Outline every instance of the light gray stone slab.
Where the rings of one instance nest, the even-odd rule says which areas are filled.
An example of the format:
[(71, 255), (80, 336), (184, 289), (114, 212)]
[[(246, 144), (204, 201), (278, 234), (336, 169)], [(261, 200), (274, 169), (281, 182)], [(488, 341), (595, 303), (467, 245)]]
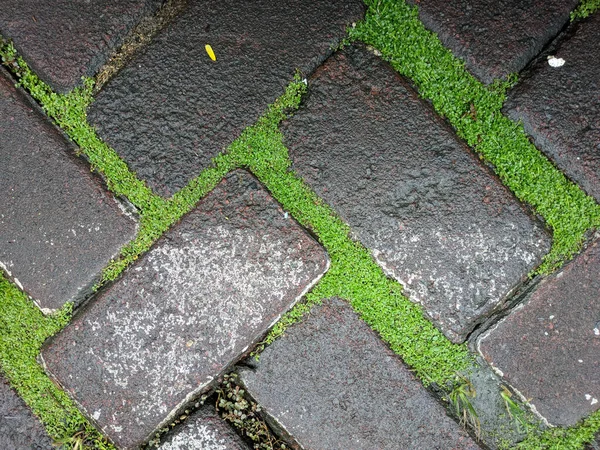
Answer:
[(122, 279), (106, 290), (42, 351), (48, 369), (95, 423), (121, 448), (135, 448), (184, 404), (210, 387), (211, 383), (262, 337), (269, 327), (307, 291), (327, 269), (328, 259), (322, 247), (282, 210), (254, 177), (243, 171), (235, 171), (227, 177), (189, 214), (163, 237)]
[(159, 450), (249, 450), (249, 448), (235, 432), (232, 427), (217, 415), (213, 407), (206, 405), (191, 416), (172, 433), (159, 448)]

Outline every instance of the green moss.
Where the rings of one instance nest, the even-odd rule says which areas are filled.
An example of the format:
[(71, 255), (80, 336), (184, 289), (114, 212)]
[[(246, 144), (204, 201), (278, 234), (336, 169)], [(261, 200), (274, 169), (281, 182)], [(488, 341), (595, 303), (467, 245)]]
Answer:
[(98, 432), (97, 432), (81, 414), (67, 395), (48, 378), (36, 360), (44, 340), (61, 330), (70, 319), (72, 305), (68, 304), (59, 312), (46, 318), (27, 296), (9, 282), (0, 274), (0, 350), (0, 366), (3, 373), (44, 425), (49, 435), (58, 442), (63, 443), (72, 442), (73, 436), (77, 435), (87, 443), (101, 449), (113, 449)]
[(543, 155), (531, 144), (522, 126), (511, 121), (501, 113), (506, 91), (515, 81), (514, 76), (486, 87), (467, 72), (463, 63), (452, 55), (440, 42), (436, 35), (426, 30), (418, 18), (417, 8), (408, 6), (403, 2), (384, 0), (368, 0), (369, 8), (365, 20), (350, 30), (350, 37), (367, 43), (378, 49), (382, 55), (397, 71), (411, 79), (417, 87), (421, 96), (431, 101), (436, 111), (453, 125), (457, 133), (491, 165), (502, 180), (520, 200), (529, 204), (542, 217), (553, 232), (553, 246), (540, 269), (540, 273), (549, 273), (574, 255), (581, 247), (586, 232), (600, 224), (600, 207), (577, 186), (572, 183)]
[(570, 18), (572, 22), (573, 21), (586, 18), (600, 9), (600, 0), (581, 0), (579, 5), (575, 10), (571, 12)]

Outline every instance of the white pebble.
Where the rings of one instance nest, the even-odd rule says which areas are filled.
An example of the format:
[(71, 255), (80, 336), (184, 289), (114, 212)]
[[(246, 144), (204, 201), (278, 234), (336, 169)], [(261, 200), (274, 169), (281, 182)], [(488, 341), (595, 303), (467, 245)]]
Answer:
[(564, 65), (565, 64), (565, 60), (561, 58), (557, 58), (553, 56), (548, 56), (548, 64), (552, 67), (560, 67)]

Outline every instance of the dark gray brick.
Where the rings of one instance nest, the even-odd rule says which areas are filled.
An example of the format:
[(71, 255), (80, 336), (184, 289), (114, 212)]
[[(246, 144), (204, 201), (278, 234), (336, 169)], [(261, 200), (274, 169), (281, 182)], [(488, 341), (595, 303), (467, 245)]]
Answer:
[(309, 83), (310, 92), (303, 108), (282, 127), (295, 169), (315, 191), (337, 211), (385, 270), (401, 282), (412, 299), (422, 304), (431, 318), (453, 342), (463, 341), (476, 324), (501, 307), (508, 294), (523, 281), (549, 248), (550, 239), (541, 226), (526, 213), (516, 200), (453, 133), (391, 68), (363, 49), (350, 48), (335, 55), (320, 68)]
[(600, 244), (596, 242), (562, 270), (542, 282), (525, 304), (484, 335), (479, 342), (480, 352), (503, 376), (508, 383), (517, 390), (534, 405), (538, 412), (554, 425), (573, 425), (580, 419), (600, 408), (600, 281), (598, 274), (600, 267)]
[(214, 407), (205, 406), (192, 415), (177, 429), (168, 438), (159, 448), (159, 450), (249, 450), (249, 447), (244, 443), (231, 426), (222, 420), (214, 411)]
[(43, 356), (49, 370), (82, 407), (89, 417), (120, 447), (133, 448), (144, 440), (185, 402), (209, 388), (211, 383), (267, 332), (266, 331), (326, 270), (328, 262), (325, 252), (302, 228), (290, 219), (253, 177), (243, 171), (235, 171), (219, 184), (197, 207), (172, 229), (133, 267), (116, 283), (105, 291), (44, 349)]
[(438, 35), (443, 44), (451, 49), (456, 56), (464, 60), (468, 69), (484, 83), (490, 83), (496, 78), (504, 77), (510, 73), (522, 70), (562, 28), (569, 20), (570, 11), (577, 6), (579, 0), (466, 0), (458, 1), (436, 0), (409, 0), (409, 2), (418, 5), (420, 18), (427, 27)]
[(462, 449), (475, 449), (479, 448), (459, 425), (449, 418), (442, 407), (433, 399), (421, 384), (365, 323), (359, 319), (348, 304), (338, 299), (332, 299), (313, 309), (304, 321), (286, 330), (286, 334), (266, 349), (254, 370), (242, 369), (240, 376), (248, 391), (271, 417), (275, 427), (282, 428), (299, 442), (302, 448), (329, 449)]
[(596, 14), (585, 21), (570, 29), (570, 37), (564, 39), (552, 53), (554, 57), (565, 59), (565, 64), (561, 67), (551, 67), (547, 59), (543, 57), (533, 66), (529, 76), (524, 78), (510, 94), (505, 107), (510, 118), (522, 121), (526, 131), (531, 135), (536, 145), (557, 164), (564, 173), (576, 182), (588, 193), (600, 202), (600, 94), (600, 64), (596, 63), (597, 57), (600, 53), (600, 15)]
[(14, 88), (6, 73), (0, 70), (0, 267), (44, 309), (56, 309), (68, 301), (76, 302), (86, 295), (106, 265), (135, 234), (136, 224), (123, 213), (115, 200), (105, 192), (99, 180), (90, 174), (89, 166), (75, 157), (75, 149), (25, 96)]
[(54, 448), (50, 439), (44, 430), (42, 425), (29, 409), (23, 401), (11, 388), (6, 380), (0, 376), (0, 448), (8, 450), (49, 450)]
[(82, 76), (92, 76), (108, 59), (110, 53), (120, 45), (127, 34), (139, 21), (145, 15), (157, 9), (163, 0), (3, 0), (0, 10), (0, 32), (5, 37), (13, 40), (16, 48), (36, 73), (56, 91), (65, 93), (80, 84)]
[[(207, 1), (191, 0), (189, 7), (175, 23), (158, 36), (145, 53), (136, 59), (105, 87), (89, 110), (90, 119), (101, 135), (151, 188), (161, 195), (169, 196), (184, 186), (210, 164), (211, 159), (228, 146), (246, 126), (251, 125), (284, 90), (298, 69), (304, 73), (311, 73), (331, 52), (331, 48), (345, 35), (345, 25), (362, 17), (364, 5), (360, 0), (333, 1), (329, 0), (275, 2), (268, 0), (245, 2), (229, 0)], [(216, 62), (211, 61), (205, 50), (205, 44), (211, 44), (216, 54)]]

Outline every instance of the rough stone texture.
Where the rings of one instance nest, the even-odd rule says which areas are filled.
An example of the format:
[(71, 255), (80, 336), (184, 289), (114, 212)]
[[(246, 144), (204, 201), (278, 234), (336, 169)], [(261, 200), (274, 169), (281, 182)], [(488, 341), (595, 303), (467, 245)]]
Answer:
[(117, 202), (104, 191), (99, 180), (90, 174), (89, 166), (75, 157), (75, 149), (50, 123), (33, 103), (15, 88), (5, 72), (0, 72), (0, 267), (43, 308), (54, 309), (61, 307), (66, 301), (77, 301), (86, 295), (106, 265), (135, 234), (136, 224), (121, 211)]
[(562, 58), (567, 62), (561, 67), (551, 67), (546, 58), (542, 58), (533, 66), (529, 76), (524, 78), (510, 94), (505, 109), (510, 117), (516, 120), (522, 120), (526, 131), (531, 135), (536, 145), (555, 162), (564, 173), (576, 182), (588, 193), (600, 202), (600, 65), (594, 62), (600, 53), (600, 15), (596, 14), (571, 29), (571, 36), (563, 41), (552, 53), (556, 58)]
[(4, 378), (0, 377), (0, 448), (14, 450), (48, 450), (53, 449), (52, 442), (44, 430), (41, 424), (25, 404), (11, 388), (8, 383)]
[(234, 431), (231, 426), (221, 419), (214, 410), (214, 407), (205, 406), (192, 415), (177, 429), (172, 434), (159, 448), (159, 450), (249, 450), (249, 448)]
[(435, 0), (409, 0), (409, 2), (418, 5), (420, 18), (427, 28), (438, 34), (442, 43), (451, 49), (456, 56), (464, 60), (468, 69), (484, 83), (490, 83), (496, 78), (504, 77), (510, 73), (522, 70), (562, 28), (569, 20), (570, 11), (577, 6), (579, 0), (465, 0), (457, 1)]
[(110, 53), (120, 45), (127, 34), (139, 21), (145, 15), (157, 9), (163, 0), (2, 0), (0, 11), (0, 32), (4, 37), (12, 39), (16, 48), (37, 74), (55, 90), (63, 93), (80, 84), (82, 76), (92, 76), (108, 59)]
[(132, 448), (141, 443), (183, 403), (204, 390), (262, 336), (266, 331), (326, 270), (328, 262), (325, 252), (306, 232), (290, 219), (253, 177), (243, 171), (235, 171), (217, 186), (197, 207), (172, 229), (118, 282), (106, 290), (43, 351), (43, 357), (50, 372), (76, 400), (91, 419), (120, 447)]
[[(331, 48), (344, 37), (346, 25), (362, 17), (364, 5), (360, 0), (333, 1), (329, 0), (275, 2), (268, 0), (247, 2), (215, 0), (210, 1), (190, 0), (189, 8), (153, 42), (144, 54), (137, 58), (106, 86), (90, 109), (89, 116), (101, 135), (151, 188), (163, 196), (169, 196), (184, 186), (210, 164), (211, 159), (228, 146), (246, 126), (251, 125), (284, 90), (298, 69), (304, 73), (311, 73), (331, 52)], [(211, 44), (217, 60), (212, 62), (205, 50), (205, 44)]]
[(454, 342), (462, 341), (477, 323), (503, 304), (505, 298), (539, 262), (549, 247), (549, 237), (537, 222), (531, 218), (494, 176), (487, 170), (391, 68), (363, 49), (350, 48), (331, 57), (309, 82), (309, 95), (303, 108), (282, 127), (293, 162), (293, 167), (317, 193), (337, 211), (385, 270), (401, 282), (412, 299), (421, 303), (434, 322)]
[(572, 425), (600, 407), (600, 282), (598, 275), (600, 264), (600, 244), (596, 242), (560, 272), (543, 281), (530, 297), (523, 307), (512, 313), (480, 339), (479, 348), (481, 353), (503, 376), (507, 382), (524, 396), (552, 425)]
[(444, 409), (433, 399), (421, 384), (368, 326), (357, 317), (348, 304), (338, 299), (332, 299), (313, 309), (304, 321), (288, 329), (285, 335), (265, 350), (254, 370), (242, 369), (240, 376), (249, 393), (253, 396), (278, 427), (284, 428), (303, 448), (312, 449), (459, 449), (475, 449), (479, 448), (459, 425), (447, 416)]

